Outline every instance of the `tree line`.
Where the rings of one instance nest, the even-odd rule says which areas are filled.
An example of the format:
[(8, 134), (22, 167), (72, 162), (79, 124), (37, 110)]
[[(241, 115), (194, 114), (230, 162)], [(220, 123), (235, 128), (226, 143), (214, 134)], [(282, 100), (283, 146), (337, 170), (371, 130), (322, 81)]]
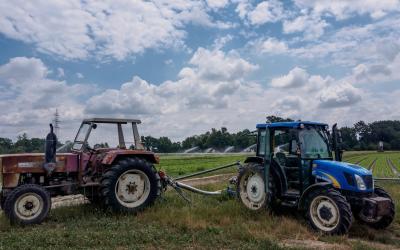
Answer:
[[(159, 153), (165, 153), (180, 152), (195, 147), (203, 151), (207, 149), (212, 148), (218, 151), (222, 151), (232, 145), (238, 151), (246, 148), (256, 143), (256, 137), (247, 129), (234, 133), (230, 133), (225, 127), (218, 129), (212, 128), (211, 130), (199, 135), (189, 136), (181, 142), (175, 142), (167, 137), (161, 137), (157, 138), (150, 136), (142, 136), (142, 141), (145, 147)], [(379, 141), (382, 141), (385, 150), (400, 150), (400, 121), (396, 120), (387, 120), (385, 121), (377, 121), (369, 123), (360, 121), (349, 127), (342, 127), (341, 130), (343, 142), (343, 148), (346, 150), (377, 150)], [(15, 142), (7, 138), (0, 138), (0, 154), (31, 152), (44, 152), (45, 138), (29, 138), (26, 133), (17, 137)], [(273, 116), (267, 116), (267, 122), (274, 122), (293, 121), (292, 119)], [(105, 142), (104, 147), (109, 146)], [(63, 144), (59, 143), (60, 147)]]

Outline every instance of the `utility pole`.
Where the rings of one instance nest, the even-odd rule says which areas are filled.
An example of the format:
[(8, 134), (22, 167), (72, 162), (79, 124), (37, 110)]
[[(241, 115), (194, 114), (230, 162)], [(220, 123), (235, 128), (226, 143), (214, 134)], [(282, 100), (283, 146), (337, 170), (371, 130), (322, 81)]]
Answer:
[(59, 137), (60, 125), (60, 116), (57, 108), (56, 111), (57, 112), (55, 112), (53, 121), (54, 125), (54, 133), (56, 134), (57, 138)]

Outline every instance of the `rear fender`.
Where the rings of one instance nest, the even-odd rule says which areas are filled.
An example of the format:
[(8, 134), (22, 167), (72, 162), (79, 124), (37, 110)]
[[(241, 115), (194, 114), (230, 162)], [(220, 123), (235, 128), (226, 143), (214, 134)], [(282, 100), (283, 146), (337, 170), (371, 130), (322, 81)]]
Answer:
[(114, 151), (109, 151), (103, 159), (102, 164), (106, 165), (110, 165), (112, 164), (120, 158), (125, 157), (135, 157), (142, 158), (153, 164), (158, 164), (159, 162), (159, 157), (154, 154), (154, 153), (150, 151), (136, 150), (112, 150)]
[(261, 157), (253, 156), (249, 156), (251, 157), (247, 157), (245, 161), (244, 162), (244, 163), (248, 163), (252, 162), (256, 163), (263, 164), (264, 159)]
[(306, 205), (305, 202), (308, 195), (312, 192), (319, 189), (333, 188), (332, 183), (328, 182), (319, 182), (312, 185), (305, 189), (300, 198), (298, 203), (298, 207), (300, 210), (304, 210)]

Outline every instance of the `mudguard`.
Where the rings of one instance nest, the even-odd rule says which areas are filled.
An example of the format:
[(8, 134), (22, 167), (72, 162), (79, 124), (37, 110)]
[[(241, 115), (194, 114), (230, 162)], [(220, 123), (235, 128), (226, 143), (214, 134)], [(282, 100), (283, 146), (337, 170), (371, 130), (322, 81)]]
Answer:
[(308, 194), (317, 189), (326, 188), (331, 188), (333, 187), (332, 183), (328, 182), (320, 182), (313, 184), (306, 188), (300, 197), (298, 204), (298, 208), (301, 210), (304, 210), (305, 208), (305, 200), (308, 195)]
[(110, 165), (114, 163), (119, 157), (129, 157), (131, 156), (136, 157), (143, 158), (152, 163), (157, 164), (159, 163), (159, 157), (152, 152), (151, 151), (137, 150), (122, 150), (118, 149), (120, 150), (114, 150), (107, 152), (107, 154), (102, 161), (102, 164), (106, 165)]

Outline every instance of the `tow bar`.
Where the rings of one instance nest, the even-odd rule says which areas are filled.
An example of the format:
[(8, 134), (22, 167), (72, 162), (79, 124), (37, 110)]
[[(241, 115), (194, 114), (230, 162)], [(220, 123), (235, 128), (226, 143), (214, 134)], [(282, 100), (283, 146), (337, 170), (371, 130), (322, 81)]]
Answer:
[[(209, 196), (215, 196), (222, 195), (224, 191), (225, 190), (210, 191), (202, 190), (178, 181), (186, 179), (193, 177), (220, 170), (235, 166), (242, 166), (240, 162), (240, 161), (234, 163), (202, 171), (187, 175), (175, 178), (170, 177), (164, 174), (165, 173), (160, 173), (160, 177), (164, 180), (166, 184), (170, 186), (186, 201), (190, 204), (191, 203), (190, 199), (185, 196), (182, 190), (183, 189), (187, 190), (191, 192)], [(229, 195), (233, 195), (235, 192), (228, 187), (226, 191)]]

